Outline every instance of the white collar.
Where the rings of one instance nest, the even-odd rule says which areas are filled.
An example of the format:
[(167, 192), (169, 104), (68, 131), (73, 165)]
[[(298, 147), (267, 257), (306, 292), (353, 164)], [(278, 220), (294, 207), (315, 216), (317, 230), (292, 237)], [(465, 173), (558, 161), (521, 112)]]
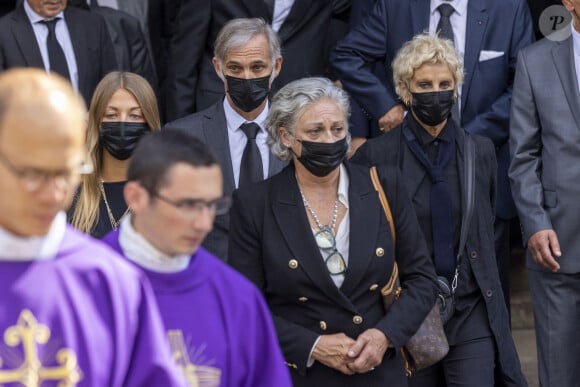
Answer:
[(570, 25), (573, 42), (574, 52), (575, 55), (580, 55), (580, 34), (574, 27), (574, 23), (573, 21)]
[[(233, 131), (241, 130), (240, 126), (248, 121), (237, 112), (233, 109), (226, 95), (224, 98), (223, 106), (227, 125), (229, 130), (235, 132)], [(264, 124), (267, 117), (268, 112), (269, 108), (269, 101), (266, 101), (266, 106), (262, 111), (252, 122), (254, 122), (260, 126), (260, 131), (264, 131)]]
[(0, 261), (22, 261), (45, 260), (54, 259), (58, 253), (58, 251), (64, 237), (66, 229), (66, 214), (63, 212), (59, 212), (54, 219), (47, 234), (42, 236), (26, 237), (19, 237), (0, 227)]
[(165, 273), (173, 273), (185, 270), (188, 266), (191, 258), (190, 255), (183, 255), (169, 256), (160, 251), (155, 247), (144, 237), (133, 228), (131, 221), (133, 215), (129, 213), (121, 222), (119, 236), (119, 243), (124, 255), (130, 260), (146, 269), (156, 272)]
[(437, 7), (443, 3), (451, 5), (459, 16), (463, 16), (466, 15), (468, 4), (468, 0), (431, 0), (430, 5), (430, 11), (431, 15), (437, 12)]
[(340, 169), (338, 189), (338, 197), (340, 202), (348, 209), (349, 207), (348, 191), (349, 187), (349, 177), (344, 164), (340, 164)]
[(60, 12), (53, 17), (48, 19), (40, 15), (33, 10), (29, 5), (27, 0), (23, 0), (24, 6), (25, 11), (32, 25), (33, 24), (46, 20), (57, 19), (61, 19), (65, 16), (64, 15), (63, 11)]

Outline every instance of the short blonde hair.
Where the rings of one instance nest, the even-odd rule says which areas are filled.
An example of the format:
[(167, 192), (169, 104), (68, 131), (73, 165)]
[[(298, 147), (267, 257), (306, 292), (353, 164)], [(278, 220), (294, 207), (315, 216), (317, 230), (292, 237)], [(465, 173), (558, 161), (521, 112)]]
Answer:
[(413, 39), (404, 44), (397, 54), (392, 63), (394, 86), (397, 94), (405, 104), (408, 104), (410, 97), (410, 80), (413, 78), (414, 72), (425, 64), (443, 64), (447, 65), (453, 77), (454, 83), (454, 94), (457, 98), (457, 92), (458, 84), (463, 81), (463, 66), (462, 61), (450, 40), (444, 39), (432, 34), (424, 33), (415, 36)]

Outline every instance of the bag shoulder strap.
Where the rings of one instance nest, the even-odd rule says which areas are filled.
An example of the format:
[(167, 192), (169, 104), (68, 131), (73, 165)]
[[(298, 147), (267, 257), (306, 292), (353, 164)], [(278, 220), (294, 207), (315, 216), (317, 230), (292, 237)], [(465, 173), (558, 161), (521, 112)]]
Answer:
[[(381, 185), (376, 166), (372, 166), (370, 170), (371, 179), (374, 187), (378, 194), (382, 206), (388, 222), (389, 224), (394, 247), (396, 242), (396, 233), (393, 218), (387, 198)], [(393, 297), (389, 302), (389, 307), (385, 306), (388, 311), (390, 305), (398, 297), (401, 290), (398, 273), (398, 266), (395, 258), (391, 276), (387, 284), (381, 289), (381, 293), (384, 297), (389, 295), (393, 295)]]
[(472, 219), (474, 207), (475, 187), (475, 144), (472, 137), (469, 133), (465, 132), (464, 140), (465, 156), (464, 161), (465, 189), (466, 207), (463, 214), (461, 227), (459, 248), (458, 249), (457, 262), (459, 263), (464, 251), (469, 227)]
[(372, 166), (370, 170), (371, 178), (373, 185), (375, 189), (378, 193), (380, 201), (386, 216), (389, 223), (391, 234), (393, 241), (393, 245), (396, 241), (396, 233), (395, 229), (392, 215), (388, 201), (383, 189), (382, 185), (381, 185), (376, 166)]

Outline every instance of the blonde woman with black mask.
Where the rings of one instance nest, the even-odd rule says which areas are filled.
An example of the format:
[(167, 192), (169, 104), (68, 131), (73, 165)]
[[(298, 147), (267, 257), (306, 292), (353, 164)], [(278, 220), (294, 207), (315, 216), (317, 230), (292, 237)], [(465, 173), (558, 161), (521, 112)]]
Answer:
[(95, 169), (92, 174), (84, 176), (77, 192), (73, 205), (69, 211), (69, 221), (76, 228), (97, 238), (101, 238), (110, 231), (116, 229), (122, 217), (130, 211), (123, 197), (123, 190), (126, 179), (126, 172), (130, 157), (140, 138), (146, 133), (160, 130), (160, 121), (156, 97), (149, 83), (139, 75), (127, 72), (112, 72), (105, 76), (98, 85), (93, 96), (89, 110), (87, 137), (87, 148)]

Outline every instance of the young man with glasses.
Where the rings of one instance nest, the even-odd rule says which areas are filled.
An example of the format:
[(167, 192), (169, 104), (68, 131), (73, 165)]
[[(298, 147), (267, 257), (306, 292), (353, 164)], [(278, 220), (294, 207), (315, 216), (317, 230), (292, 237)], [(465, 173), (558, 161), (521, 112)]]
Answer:
[(182, 378), (171, 359), (167, 344), (163, 339), (162, 323), (149, 282), (143, 274), (123, 261), (109, 249), (67, 225), (64, 211), (70, 203), (81, 174), (90, 172), (91, 168), (86, 164), (85, 139), (86, 111), (82, 100), (65, 81), (38, 69), (9, 70), (0, 76), (0, 236), (0, 380), (1, 384), (89, 386), (183, 386)]
[(106, 236), (103, 240), (144, 271), (153, 285), (174, 357), (190, 385), (257, 386), (291, 386), (289, 374), (280, 350), (269, 311), (259, 291), (248, 280), (200, 246), (212, 227), (215, 216), (227, 213), (230, 205), (229, 197), (223, 196), (223, 179), (219, 165), (203, 143), (191, 134), (178, 130), (170, 130), (147, 135), (139, 142), (130, 162), (124, 196), (133, 213), (123, 220), (119, 229)]

